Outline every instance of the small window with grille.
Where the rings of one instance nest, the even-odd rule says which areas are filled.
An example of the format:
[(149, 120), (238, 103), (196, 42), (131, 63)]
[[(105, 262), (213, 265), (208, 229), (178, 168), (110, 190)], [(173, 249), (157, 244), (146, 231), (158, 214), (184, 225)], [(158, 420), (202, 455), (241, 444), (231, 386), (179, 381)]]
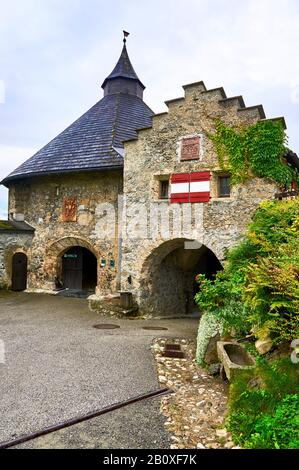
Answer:
[(162, 199), (168, 199), (169, 197), (169, 181), (168, 179), (166, 180), (160, 180), (159, 183), (159, 198)]
[(231, 179), (229, 175), (222, 175), (218, 177), (218, 196), (221, 197), (230, 197), (231, 193)]

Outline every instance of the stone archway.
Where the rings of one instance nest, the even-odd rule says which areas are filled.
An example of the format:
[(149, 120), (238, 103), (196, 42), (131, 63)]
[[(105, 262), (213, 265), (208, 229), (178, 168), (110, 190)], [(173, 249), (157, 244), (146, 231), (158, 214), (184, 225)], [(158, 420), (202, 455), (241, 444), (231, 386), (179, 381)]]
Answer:
[[(24, 267), (24, 274), (26, 272), (26, 285), (25, 289), (20, 290), (25, 290), (27, 286), (27, 276), (29, 269), (30, 260), (29, 251), (25, 245), (23, 246), (16, 245), (15, 243), (8, 243), (3, 255), (3, 263), (4, 269), (5, 274), (3, 278), (3, 285), (11, 290), (12, 288), (14, 272), (14, 267), (13, 265), (17, 255), (23, 255)], [(25, 262), (25, 256), (26, 258), (26, 264)], [(26, 270), (25, 269), (25, 263), (26, 265)], [(25, 282), (22, 283), (25, 285)]]
[(212, 279), (218, 271), (222, 269), (222, 265), (214, 253), (206, 245), (199, 245), (193, 249), (185, 243), (189, 241), (185, 239), (175, 239), (163, 243), (154, 249), (144, 262), (141, 272), (138, 297), (141, 313), (162, 316), (166, 316), (191, 314), (196, 308), (194, 301), (194, 297), (197, 287), (195, 281), (196, 275), (201, 273)]
[(58, 255), (74, 246), (80, 246), (85, 248), (92, 252), (97, 258), (99, 256), (98, 255), (97, 251), (94, 246), (89, 240), (79, 237), (63, 237), (51, 243), (48, 248), (48, 254), (51, 255), (58, 256)]
[[(64, 255), (70, 250), (76, 247), (80, 247), (91, 253), (98, 263), (99, 258), (99, 254), (97, 250), (94, 246), (90, 241), (80, 237), (65, 237), (51, 243), (47, 249), (45, 261), (44, 266), (44, 270), (47, 274), (49, 288), (52, 289), (59, 285), (63, 286), (63, 266), (62, 260)], [(99, 273), (97, 273), (97, 277), (96, 284), (99, 285)]]
[(77, 290), (89, 292), (94, 292), (97, 285), (97, 259), (91, 251), (84, 247), (74, 246), (63, 253), (61, 259), (62, 263), (61, 276), (61, 280), (57, 279), (57, 287), (62, 287), (74, 290)]

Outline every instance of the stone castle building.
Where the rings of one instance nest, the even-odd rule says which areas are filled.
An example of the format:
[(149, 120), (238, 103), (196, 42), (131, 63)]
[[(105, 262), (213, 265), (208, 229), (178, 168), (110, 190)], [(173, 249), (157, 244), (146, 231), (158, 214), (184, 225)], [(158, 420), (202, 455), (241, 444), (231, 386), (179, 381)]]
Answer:
[[(42, 291), (95, 292), (99, 298), (109, 298), (121, 291), (131, 293), (141, 313), (156, 315), (184, 314), (194, 310), (195, 275), (201, 272), (211, 277), (220, 269), (227, 248), (233, 246), (242, 235), (253, 211), (262, 200), (274, 198), (279, 188), (273, 183), (259, 178), (242, 185), (230, 187), (230, 175), (222, 172), (212, 143), (206, 135), (213, 131), (216, 117), (230, 125), (249, 125), (265, 119), (263, 106), (246, 107), (241, 96), (227, 97), (223, 88), (208, 90), (202, 81), (184, 86), (184, 96), (167, 102), (168, 112), (155, 115), (143, 100), (144, 86), (133, 69), (125, 43), (117, 65), (103, 83), (104, 97), (92, 108), (51, 142), (2, 181), (9, 190), (8, 221), (0, 221), (0, 284), (15, 290)], [(298, 166), (298, 160), (293, 153), (287, 157), (290, 164)]]

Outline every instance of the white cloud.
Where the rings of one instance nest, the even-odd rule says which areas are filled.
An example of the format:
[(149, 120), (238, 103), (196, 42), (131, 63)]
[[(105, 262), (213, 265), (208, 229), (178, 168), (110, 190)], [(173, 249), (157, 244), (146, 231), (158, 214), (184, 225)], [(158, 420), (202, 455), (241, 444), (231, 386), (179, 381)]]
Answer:
[(5, 84), (4, 80), (0, 80), (0, 104), (3, 104), (5, 101)]
[(11, 172), (15, 169), (27, 159), (31, 157), (38, 149), (30, 147), (19, 147), (4, 145), (0, 145), (0, 181)]
[[(6, 208), (1, 206), (0, 204), (0, 220), (7, 220), (8, 217)], [(0, 189), (0, 202), (1, 200), (1, 195), (2, 197), (1, 192), (4, 190)]]
[[(28, 158), (32, 156), (36, 152), (37, 148), (25, 147), (17, 147), (2, 145), (0, 145), (0, 181)], [(0, 186), (0, 219), (7, 219), (7, 203), (8, 191), (4, 186)]]

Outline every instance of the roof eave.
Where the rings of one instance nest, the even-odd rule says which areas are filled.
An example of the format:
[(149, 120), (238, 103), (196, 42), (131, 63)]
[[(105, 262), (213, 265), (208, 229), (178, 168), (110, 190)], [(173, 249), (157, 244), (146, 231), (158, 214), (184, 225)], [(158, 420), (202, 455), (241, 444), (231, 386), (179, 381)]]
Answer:
[(13, 183), (22, 180), (37, 177), (54, 175), (61, 174), (82, 173), (95, 172), (118, 171), (123, 170), (123, 162), (122, 164), (104, 167), (101, 168), (97, 167), (89, 168), (85, 168), (58, 170), (49, 171), (43, 172), (43, 171), (25, 174), (16, 175), (9, 177), (9, 176), (4, 179), (0, 182), (0, 185), (3, 185), (8, 188), (10, 183)]
[(143, 84), (140, 80), (136, 78), (132, 78), (125, 75), (119, 74), (121, 75), (119, 75), (112, 77), (107, 77), (104, 81), (102, 85), (101, 84), (102, 89), (104, 89), (108, 81), (113, 80), (117, 80), (115, 79), (122, 78), (128, 80), (137, 82), (142, 88), (144, 91), (146, 88), (144, 84), (143, 86)]
[(30, 234), (35, 232), (35, 228), (30, 225), (26, 222), (18, 222), (14, 220), (0, 220), (0, 225), (2, 221), (3, 222), (9, 226), (5, 228), (0, 228), (0, 233), (20, 233), (25, 234), (23, 233), (28, 233)]

